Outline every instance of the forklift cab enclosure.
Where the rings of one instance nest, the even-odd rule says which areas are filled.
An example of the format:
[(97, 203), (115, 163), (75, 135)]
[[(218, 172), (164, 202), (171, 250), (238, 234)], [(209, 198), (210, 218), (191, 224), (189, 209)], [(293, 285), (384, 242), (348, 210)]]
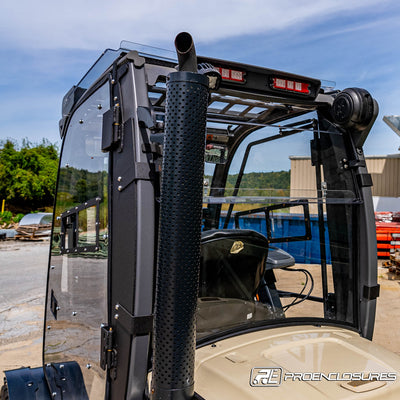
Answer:
[[(178, 60), (146, 50), (107, 50), (76, 87), (65, 96), (60, 129), (63, 142), (60, 161), (49, 262), (43, 349), (43, 368), (7, 371), (2, 398), (17, 399), (172, 399), (183, 398), (216, 399), (291, 398), (355, 398), (362, 392), (372, 397), (398, 398), (400, 391), (396, 378), (400, 370), (400, 358), (371, 343), (378, 294), (375, 228), (371, 191), (372, 181), (365, 164), (362, 146), (379, 111), (375, 100), (364, 89), (324, 90), (319, 80), (280, 71), (223, 60), (197, 57), (195, 72), (185, 54), (192, 44), (185, 35), (184, 51), (178, 46)], [(302, 187), (289, 178), (291, 156), (301, 156), (313, 179)], [(201, 196), (192, 208), (194, 191)], [(194, 296), (195, 302), (183, 310), (185, 304)]]

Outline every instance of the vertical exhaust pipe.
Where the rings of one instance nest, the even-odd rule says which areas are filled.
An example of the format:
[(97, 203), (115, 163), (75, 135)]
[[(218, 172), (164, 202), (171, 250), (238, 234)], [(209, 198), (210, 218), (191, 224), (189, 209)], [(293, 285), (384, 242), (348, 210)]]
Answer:
[(175, 46), (178, 58), (178, 71), (187, 71), (197, 73), (197, 58), (196, 54), (193, 40), (190, 34), (186, 32), (182, 32), (176, 36), (175, 41)]
[(197, 73), (197, 59), (192, 38), (188, 33), (180, 33), (175, 40), (179, 63), (179, 71), (171, 73), (167, 82), (165, 132), (162, 174), (159, 237), (156, 286), (153, 350), (153, 372), (151, 388), (151, 400), (172, 400), (191, 399), (194, 394), (195, 317), (199, 282), (201, 224), (202, 212), (202, 191), (204, 168), (204, 153), (208, 91), (208, 77)]

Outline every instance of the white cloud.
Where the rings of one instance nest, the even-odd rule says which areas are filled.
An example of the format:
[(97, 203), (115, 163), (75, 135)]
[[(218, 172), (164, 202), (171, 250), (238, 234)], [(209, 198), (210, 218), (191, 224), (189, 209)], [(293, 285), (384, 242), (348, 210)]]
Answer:
[(145, 43), (171, 43), (176, 33), (183, 30), (191, 32), (199, 42), (206, 42), (239, 35), (262, 33), (278, 29), (284, 29), (296, 25), (296, 27), (339, 13), (347, 13), (373, 6), (381, 7), (388, 1), (370, 0), (319, 0), (301, 0), (297, 1), (289, 0), (188, 0), (184, 1), (174, 0), (154, 0), (142, 1), (122, 0), (110, 1), (100, 0), (57, 2), (53, 0), (44, 0), (36, 2), (29, 0), (21, 0), (17, 2), (3, 2), (0, 14), (0, 42), (2, 46), (39, 48), (89, 48), (101, 49), (107, 46), (116, 47), (121, 39)]

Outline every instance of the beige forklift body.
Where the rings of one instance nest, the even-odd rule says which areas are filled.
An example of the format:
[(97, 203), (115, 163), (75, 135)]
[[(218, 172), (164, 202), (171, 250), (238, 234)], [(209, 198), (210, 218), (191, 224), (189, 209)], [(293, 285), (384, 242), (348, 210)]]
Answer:
[(208, 400), (219, 399), (251, 399), (258, 400), (263, 398), (284, 399), (400, 399), (400, 382), (398, 378), (400, 371), (400, 357), (360, 336), (355, 332), (335, 327), (297, 326), (270, 329), (233, 337), (199, 348), (196, 352), (195, 389), (200, 396)]

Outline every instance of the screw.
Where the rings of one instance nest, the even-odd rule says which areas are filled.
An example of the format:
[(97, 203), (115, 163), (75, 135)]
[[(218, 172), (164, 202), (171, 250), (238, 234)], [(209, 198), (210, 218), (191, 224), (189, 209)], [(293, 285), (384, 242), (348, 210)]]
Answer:
[(120, 175), (117, 179), (118, 183), (119, 182), (123, 179), (122, 178)]
[(49, 326), (48, 324), (47, 329), (50, 330), (51, 328), (50, 324)]
[(115, 305), (115, 310), (119, 310), (120, 305), (118, 304)]
[(77, 314), (76, 310), (75, 312), (74, 310), (72, 313), (72, 316), (76, 316)]
[(79, 119), (79, 124), (83, 124), (84, 121), (81, 119), (80, 121)]
[(96, 107), (100, 110), (102, 109), (102, 105), (100, 104)]
[(33, 386), (33, 382), (28, 382), (27, 385), (28, 387), (32, 387)]
[(58, 307), (57, 305), (56, 310), (59, 311), (60, 309), (59, 305)]
[(87, 369), (90, 369), (91, 368), (91, 364), (89, 362), (86, 366)]
[(54, 269), (55, 269), (55, 266), (52, 266), (49, 268)]
[(211, 347), (214, 348), (216, 347), (216, 344), (212, 344)]
[(114, 98), (114, 101), (117, 101), (118, 99), (118, 97), (116, 95)]
[(119, 314), (115, 314), (114, 317), (114, 319), (118, 320), (119, 316)]
[(52, 395), (54, 397), (56, 397), (57, 393), (58, 392), (53, 392)]
[(123, 186), (122, 188), (122, 186), (118, 186), (118, 191), (122, 191)]

